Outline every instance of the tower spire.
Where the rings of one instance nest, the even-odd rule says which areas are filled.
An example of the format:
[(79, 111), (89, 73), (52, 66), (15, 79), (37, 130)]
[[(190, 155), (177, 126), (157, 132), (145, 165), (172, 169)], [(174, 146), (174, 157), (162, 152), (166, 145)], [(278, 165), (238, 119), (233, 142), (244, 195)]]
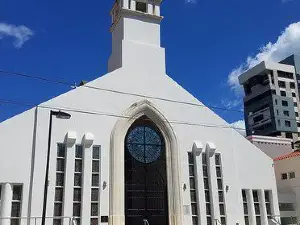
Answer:
[[(110, 29), (112, 35), (112, 53), (109, 62), (109, 71), (112, 71), (121, 67), (131, 67), (130, 63), (137, 62), (142, 58), (150, 57), (148, 64), (156, 60), (153, 58), (163, 58), (163, 63), (165, 63), (164, 54), (164, 50), (161, 46), (160, 41), (160, 24), (163, 18), (160, 14), (160, 7), (162, 0), (116, 0), (112, 10), (111, 9), (112, 25)], [(146, 68), (151, 65), (145, 65), (145, 61), (143, 63)], [(163, 57), (160, 55), (163, 49)], [(160, 56), (155, 56), (155, 54), (159, 54)]]
[(112, 30), (114, 27), (114, 25), (118, 23), (120, 17), (124, 11), (130, 10), (132, 14), (133, 13), (136, 12), (136, 16), (137, 15), (141, 16), (143, 14), (144, 17), (152, 17), (153, 19), (156, 17), (161, 20), (162, 18), (160, 15), (160, 5), (162, 1), (163, 0), (116, 0), (112, 10), (111, 12), (112, 20)]

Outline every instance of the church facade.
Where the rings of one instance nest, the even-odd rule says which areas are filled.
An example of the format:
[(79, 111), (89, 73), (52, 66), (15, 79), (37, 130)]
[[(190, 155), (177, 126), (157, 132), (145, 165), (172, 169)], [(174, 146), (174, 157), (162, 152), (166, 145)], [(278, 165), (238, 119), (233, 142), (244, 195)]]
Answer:
[(108, 65), (108, 74), (37, 106), (0, 124), (0, 142), (1, 146), (0, 171), (1, 196), (0, 209), (0, 225), (19, 224), (43, 224), (67, 225), (71, 223), (79, 225), (97, 224), (122, 225), (214, 225), (219, 224), (266, 225), (279, 214), (276, 184), (272, 160), (233, 129), (227, 123), (180, 86), (166, 74), (165, 50), (160, 43), (160, 24), (163, 18), (160, 14), (161, 0), (117, 0), (111, 12), (113, 20), (111, 29), (112, 35), (112, 52)]

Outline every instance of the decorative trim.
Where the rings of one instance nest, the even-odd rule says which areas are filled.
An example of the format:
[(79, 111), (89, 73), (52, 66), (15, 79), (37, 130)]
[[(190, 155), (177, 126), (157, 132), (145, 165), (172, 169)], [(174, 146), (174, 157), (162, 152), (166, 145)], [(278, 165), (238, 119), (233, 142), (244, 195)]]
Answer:
[(86, 148), (88, 148), (92, 146), (95, 139), (94, 135), (91, 133), (85, 133), (82, 140), (82, 145)]
[(254, 135), (246, 137), (246, 139), (247, 139), (251, 142), (261, 143), (266, 142), (264, 143), (278, 144), (291, 145), (292, 142), (291, 139), (284, 138), (278, 137), (261, 136), (257, 136)]
[(169, 222), (170, 225), (183, 225), (183, 211), (181, 181), (180, 167), (181, 169), (179, 151), (176, 136), (170, 124), (160, 111), (149, 101), (145, 100), (134, 104), (123, 114), (125, 118), (120, 118), (115, 125), (111, 135), (110, 164), (110, 196), (109, 225), (125, 225), (125, 206), (124, 202), (125, 198), (125, 190), (124, 186), (125, 182), (124, 171), (124, 142), (126, 134), (128, 130), (135, 120), (143, 116), (149, 117), (156, 125), (165, 139), (166, 151), (166, 162), (167, 170), (168, 192)]
[(214, 143), (210, 142), (209, 141), (206, 145), (207, 153), (209, 154), (209, 158), (210, 157), (214, 156), (216, 149), (216, 147)]
[(75, 144), (77, 137), (77, 133), (74, 131), (68, 131), (65, 137), (65, 144), (69, 147), (73, 146)]
[(159, 16), (152, 14), (150, 14), (133, 10), (129, 9), (121, 8), (123, 9), (120, 9), (118, 17), (114, 22), (110, 28), (110, 32), (113, 32), (116, 26), (119, 22), (122, 16), (123, 17), (131, 15), (136, 16), (142, 17), (141, 16), (145, 18), (157, 20), (155, 21), (160, 22), (162, 21), (164, 17), (163, 16)]
[(195, 154), (196, 152), (196, 155), (199, 155), (202, 151), (204, 147), (202, 143), (203, 142), (198, 141), (194, 141), (192, 149)]

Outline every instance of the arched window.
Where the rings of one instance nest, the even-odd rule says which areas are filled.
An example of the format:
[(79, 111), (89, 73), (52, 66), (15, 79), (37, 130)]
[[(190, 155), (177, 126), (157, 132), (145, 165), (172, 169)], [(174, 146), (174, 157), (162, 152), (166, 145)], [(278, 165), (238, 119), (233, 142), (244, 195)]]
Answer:
[(126, 137), (126, 143), (125, 141), (126, 148), (134, 159), (142, 163), (150, 163), (154, 162), (160, 158), (164, 149), (164, 141), (161, 134), (154, 124), (147, 118), (143, 117), (133, 124), (128, 133)]

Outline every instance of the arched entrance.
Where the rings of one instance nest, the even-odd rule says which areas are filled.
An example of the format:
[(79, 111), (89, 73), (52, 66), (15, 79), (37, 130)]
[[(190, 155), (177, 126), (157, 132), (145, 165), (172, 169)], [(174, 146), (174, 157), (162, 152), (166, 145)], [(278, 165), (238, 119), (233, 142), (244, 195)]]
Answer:
[(160, 131), (152, 121), (147, 116), (143, 116), (135, 121), (129, 129), (126, 136), (124, 145), (125, 153), (125, 225), (149, 225), (168, 225), (168, 206), (167, 177), (166, 162), (165, 141)]
[(123, 113), (124, 117), (119, 119), (115, 125), (111, 135), (110, 164), (110, 178), (109, 183), (110, 187), (109, 192), (109, 225), (125, 225), (126, 218), (125, 197), (125, 177), (126, 173), (125, 168), (125, 142), (128, 132), (137, 119), (145, 116), (153, 122), (160, 132), (164, 140), (166, 163), (166, 171), (167, 177), (166, 181), (168, 205), (168, 225), (183, 225), (183, 211), (182, 204), (183, 206), (182, 196), (180, 167), (180, 156), (176, 137), (170, 124), (160, 111), (152, 104), (149, 101), (145, 100), (134, 104)]

